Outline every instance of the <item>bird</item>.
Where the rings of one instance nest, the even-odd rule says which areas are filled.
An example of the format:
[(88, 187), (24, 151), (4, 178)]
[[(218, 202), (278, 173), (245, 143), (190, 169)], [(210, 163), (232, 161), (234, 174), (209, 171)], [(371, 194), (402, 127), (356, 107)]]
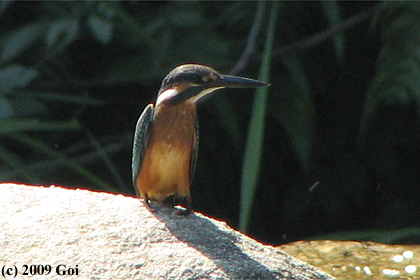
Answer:
[[(180, 215), (189, 215), (192, 211), (192, 200), (190, 192), (190, 188), (196, 164), (198, 151), (199, 135), (196, 104), (202, 98), (217, 90), (224, 88), (251, 88), (269, 86), (266, 82), (235, 76), (223, 75), (208, 66), (197, 64), (183, 64), (175, 68), (163, 79), (155, 103), (148, 104), (141, 114), (136, 124), (133, 143), (132, 164), (132, 180), (137, 196), (144, 200), (144, 204), (150, 211), (154, 211), (150, 205), (150, 201), (156, 201), (175, 209), (173, 213)], [(184, 209), (179, 209), (176, 205), (181, 205)]]

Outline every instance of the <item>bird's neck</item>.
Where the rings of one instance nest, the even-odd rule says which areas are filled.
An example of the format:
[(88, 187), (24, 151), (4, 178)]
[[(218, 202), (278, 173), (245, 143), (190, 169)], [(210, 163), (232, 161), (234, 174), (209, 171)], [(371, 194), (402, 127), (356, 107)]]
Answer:
[(196, 104), (192, 103), (184, 103), (175, 105), (162, 103), (156, 106), (154, 124), (154, 134), (162, 134), (160, 135), (155, 135), (160, 139), (164, 139), (168, 141), (173, 141), (178, 138), (191, 140), (195, 132), (196, 114)]

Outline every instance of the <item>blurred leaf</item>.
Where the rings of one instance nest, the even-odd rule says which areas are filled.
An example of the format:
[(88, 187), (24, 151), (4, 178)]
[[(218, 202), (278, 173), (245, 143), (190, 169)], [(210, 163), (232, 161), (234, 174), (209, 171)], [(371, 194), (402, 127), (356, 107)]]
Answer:
[(115, 19), (119, 20), (125, 31), (132, 35), (130, 39), (131, 42), (141, 42), (149, 47), (159, 49), (160, 45), (154, 40), (154, 38), (145, 32), (145, 27), (134, 17), (128, 12), (124, 10), (121, 6), (119, 2), (113, 1), (109, 1), (107, 2), (100, 2), (104, 7), (101, 8), (108, 10), (108, 12), (115, 16)]
[(145, 52), (141, 54), (131, 56), (127, 54), (123, 56), (119, 59), (110, 62), (110, 66), (99, 70), (101, 75), (106, 79), (111, 79), (122, 80), (127, 79), (136, 80), (140, 81), (145, 84), (150, 83), (150, 79), (156, 75), (156, 74), (153, 70), (149, 68), (151, 62), (149, 58), (149, 54), (146, 49)]
[(124, 180), (118, 172), (118, 170), (115, 165), (96, 139), (93, 134), (92, 135), (89, 131), (85, 130), (87, 136), (90, 142), (93, 146), (95, 150), (99, 153), (100, 158), (104, 161), (106, 166), (113, 176), (117, 184), (122, 188), (125, 184)]
[(35, 43), (37, 39), (39, 39), (43, 31), (43, 23), (36, 23), (34, 24), (30, 24), (20, 28), (12, 33), (8, 35), (6, 35), (3, 39), (0, 57), (0, 62), (4, 63), (12, 60), (16, 58)]
[(60, 93), (58, 92), (44, 92), (38, 91), (18, 90), (14, 90), (4, 95), (8, 96), (12, 96), (21, 98), (25, 98), (38, 99), (46, 101), (54, 101), (66, 103), (72, 103), (86, 105), (102, 105), (105, 103), (100, 100), (94, 99), (88, 96), (78, 96)]
[[(0, 160), (2, 161), (13, 170), (27, 180), (32, 183), (40, 183), (41, 181), (39, 177), (35, 174), (27, 171), (26, 166), (18, 156), (12, 152), (11, 152), (2, 145), (0, 143)], [(8, 178), (0, 178), (0, 180), (4, 180)]]
[(190, 1), (192, 2), (184, 1), (177, 1), (173, 2), (168, 6), (168, 10), (174, 11), (175, 10), (178, 12), (174, 13), (170, 13), (170, 21), (171, 19), (170, 25), (180, 28), (189, 28), (197, 26), (204, 23), (203, 22), (202, 12), (198, 8), (196, 2)]
[(14, 112), (12, 104), (5, 98), (4, 97), (0, 95), (0, 119), (9, 118), (13, 116), (13, 112)]
[(11, 104), (13, 109), (13, 118), (17, 119), (32, 118), (47, 113), (48, 110), (48, 106), (43, 102), (33, 99), (35, 98), (28, 97), (24, 98), (20, 98), (16, 96), (11, 96), (10, 98), (7, 94), (4, 96), (8, 97), (9, 104)]
[(304, 170), (308, 171), (310, 163), (312, 150), (312, 144), (314, 133), (315, 107), (312, 100), (310, 85), (301, 61), (294, 54), (290, 54), (283, 58), (283, 63), (288, 73), (288, 77), (280, 76), (277, 82), (282, 90), (281, 94), (273, 95), (273, 106), (269, 106), (274, 116), (278, 118), (281, 123), (285, 128), (301, 164)]
[(103, 44), (108, 44), (112, 39), (113, 26), (112, 22), (103, 19), (98, 16), (94, 15), (93, 15), (89, 18), (88, 23), (92, 33), (96, 40), (97, 40)]
[[(230, 48), (229, 44), (218, 35), (212, 32), (204, 30), (197, 30), (195, 33), (185, 34), (179, 37), (176, 33), (174, 39), (178, 37), (178, 40), (173, 40), (168, 51), (167, 58), (172, 60), (176, 59), (177, 63), (180, 61), (187, 62), (200, 62), (204, 61), (206, 65), (217, 65), (222, 58), (226, 58), (230, 55), (228, 51)], [(185, 52), (185, 50), (190, 50), (189, 52)], [(198, 49), (197, 46), (201, 46)]]
[(366, 137), (372, 121), (381, 105), (408, 105), (409, 102), (416, 101), (420, 113), (420, 5), (416, 2), (387, 2), (376, 12), (373, 22), (374, 26), (381, 29), (383, 45), (377, 61), (377, 71), (375, 76), (371, 83), (367, 94), (361, 122), (359, 137), (363, 138)]
[(211, 99), (210, 106), (212, 107), (212, 111), (218, 116), (217, 118), (226, 129), (226, 130), (230, 135), (231, 140), (232, 138), (232, 145), (239, 153), (239, 148), (243, 145), (240, 143), (241, 135), (239, 121), (239, 117), (238, 113), (234, 109), (234, 108), (229, 102), (229, 100), (226, 95), (220, 94)]
[(53, 49), (60, 50), (64, 48), (76, 40), (79, 30), (79, 22), (75, 19), (70, 19), (64, 18), (66, 19), (55, 20), (48, 26), (46, 36), (46, 41), (48, 49)]
[(81, 128), (80, 124), (76, 120), (63, 122), (55, 121), (42, 121), (34, 119), (25, 119), (21, 120), (17, 119), (11, 119), (9, 120), (0, 120), (0, 134), (6, 134), (25, 131), (63, 131), (80, 129)]
[[(159, 43), (158, 47), (154, 47), (154, 52), (156, 56), (151, 62), (155, 61), (166, 60), (171, 66), (186, 62), (194, 62), (203, 63), (209, 65), (217, 65), (224, 57), (228, 57), (231, 46), (229, 41), (219, 35), (221, 34), (212, 28), (212, 24), (207, 24), (205, 18), (205, 11), (195, 2), (189, 2), (176, 1), (168, 3), (163, 12), (169, 15), (166, 17), (157, 17), (152, 23), (147, 25), (147, 30), (151, 33), (155, 34), (156, 39)], [(180, 12), (173, 13), (175, 10)]]
[(0, 68), (0, 91), (9, 91), (15, 88), (21, 88), (26, 86), (38, 76), (38, 71), (31, 68), (25, 67), (18, 65), (12, 65), (5, 68)]
[[(245, 155), (242, 170), (241, 186), (240, 207), (239, 227), (241, 231), (247, 232), (251, 221), (251, 213), (259, 178), (262, 154), (266, 111), (268, 90), (268, 87), (257, 88), (251, 117), (248, 134), (248, 139), (245, 150)], [(270, 69), (271, 55), (274, 43), (276, 24), (279, 2), (272, 2), (272, 7), (270, 16), (262, 62), (260, 70), (259, 80), (266, 81), (270, 81), (269, 73)]]
[[(323, 9), (325, 17), (326, 17), (329, 23), (330, 27), (336, 26), (342, 22), (342, 18), (340, 9), (338, 1), (320, 1), (321, 5)], [(345, 57), (345, 39), (344, 32), (340, 32), (333, 36), (333, 41), (335, 49), (337, 59), (340, 64), (343, 64)]]
[(5, 0), (7, 1), (1, 1), (0, 4), (0, 16), (4, 13), (11, 3), (13, 3), (13, 1), (9, 1)]
[(12, 138), (42, 153), (58, 160), (61, 162), (65, 163), (68, 167), (72, 169), (89, 181), (95, 186), (98, 186), (102, 188), (107, 191), (114, 192), (119, 192), (116, 188), (108, 184), (102, 180), (72, 159), (64, 155), (60, 152), (55, 149), (50, 147), (42, 142), (34, 138), (22, 133), (16, 133), (12, 134), (8, 134), (8, 137)]

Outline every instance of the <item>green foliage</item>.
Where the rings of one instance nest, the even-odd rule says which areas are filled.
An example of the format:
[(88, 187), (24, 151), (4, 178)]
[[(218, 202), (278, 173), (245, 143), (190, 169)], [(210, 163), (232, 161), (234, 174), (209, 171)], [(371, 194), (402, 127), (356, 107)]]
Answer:
[(41, 121), (37, 119), (31, 119), (27, 118), (22, 120), (16, 119), (10, 119), (0, 120), (0, 134), (6, 134), (22, 132), (29, 131), (64, 131), (69, 130), (80, 129), (79, 123), (75, 121), (62, 122), (56, 121)]
[(112, 23), (112, 22), (97, 15), (92, 15), (88, 20), (88, 24), (95, 39), (105, 45), (111, 42), (113, 33), (113, 29), (114, 27)]
[(284, 66), (287, 70), (288, 75), (280, 75), (278, 79), (278, 84), (281, 85), (281, 93), (273, 96), (273, 102), (270, 110), (275, 117), (280, 121), (285, 128), (290, 138), (296, 154), (303, 169), (307, 171), (310, 169), (314, 132), (315, 108), (313, 103), (310, 85), (304, 69), (302, 61), (292, 54), (282, 59)]
[(217, 119), (221, 120), (222, 125), (224, 126), (226, 130), (229, 134), (229, 138), (231, 139), (233, 146), (238, 154), (240, 153), (240, 148), (242, 145), (241, 140), (240, 121), (240, 117), (236, 111), (235, 111), (233, 106), (229, 103), (229, 99), (224, 95), (219, 95), (216, 102), (209, 102), (212, 110), (217, 118)]
[(14, 31), (8, 36), (4, 40), (2, 44), (0, 59), (1, 63), (5, 63), (13, 60), (19, 57), (22, 53), (33, 45), (40, 37), (43, 31), (43, 27), (44, 27), (42, 23), (37, 23), (33, 24), (29, 24), (25, 26), (21, 27)]
[[(241, 195), (240, 206), (241, 204), (239, 226), (242, 231), (248, 232), (251, 219), (251, 213), (259, 178), (262, 155), (265, 123), (265, 117), (267, 109), (268, 87), (257, 89), (253, 106), (248, 134), (248, 139), (243, 163), (241, 187)], [(266, 81), (271, 80), (269, 75), (271, 64), (271, 56), (274, 43), (274, 38), (276, 30), (276, 24), (278, 12), (279, 2), (273, 2), (271, 7), (270, 18), (267, 31), (267, 36), (265, 44), (264, 55), (260, 69), (259, 80)]]
[(38, 76), (38, 72), (36, 70), (25, 67), (18, 65), (11, 65), (4, 68), (0, 69), (0, 90), (7, 93), (16, 88), (22, 88), (26, 86)]
[[(326, 17), (331, 27), (335, 27), (342, 22), (342, 18), (340, 9), (339, 5), (337, 1), (321, 1), (321, 3), (325, 17)], [(334, 35), (332, 39), (333, 39), (334, 46), (336, 54), (337, 59), (340, 64), (344, 64), (345, 52), (345, 37), (342, 32)]]
[(88, 170), (76, 162), (72, 159), (66, 156), (38, 140), (32, 137), (28, 136), (24, 134), (10, 134), (9, 137), (35, 149), (43, 153), (64, 163), (69, 167), (75, 170), (79, 174), (84, 177), (93, 184), (100, 187), (104, 190), (109, 191), (117, 191), (116, 188), (108, 184), (93, 174)]
[(418, 108), (420, 108), (420, 5), (415, 2), (408, 3), (398, 2), (383, 3), (377, 12), (373, 21), (373, 28), (380, 28), (382, 36), (383, 44), (377, 62), (377, 71), (368, 91), (361, 124), (360, 137), (365, 138), (368, 131), (372, 124), (372, 120), (377, 113), (381, 105), (408, 105), (413, 101), (417, 103)]
[[(47, 60), (52, 59), (80, 37), (81, 9), (73, 13), (64, 13), (64, 9), (49, 9), (51, 18), (41, 20), (29, 23), (13, 29), (3, 36), (0, 51), (0, 133), (2, 142), (9, 143), (11, 138), (19, 141), (25, 146), (47, 156), (58, 159), (92, 182), (108, 190), (112, 190), (112, 188), (78, 164), (58, 151), (23, 133), (32, 132), (58, 132), (63, 133), (81, 129), (80, 123), (73, 119), (62, 121), (52, 121), (44, 118), (53, 107), (47, 103), (55, 102), (72, 103), (87, 105), (96, 105), (100, 103), (88, 97), (67, 95), (62, 93), (53, 93), (45, 91), (34, 91), (28, 90), (31, 84), (45, 76), (45, 68), (39, 66)], [(0, 148), (0, 159), (7, 165), (2, 168), (3, 179), (14, 178), (7, 174), (8, 169), (12, 175), (15, 170), (26, 182), (42, 184), (43, 180), (35, 172), (31, 172), (28, 167), (27, 159), (22, 159), (19, 150), (13, 149), (11, 145), (2, 144)], [(44, 56), (38, 55), (38, 59), (31, 59), (33, 66), (26, 66), (25, 54), (35, 48), (40, 42), (44, 48)], [(63, 3), (57, 6), (72, 8)], [(3, 12), (8, 8), (2, 5)]]

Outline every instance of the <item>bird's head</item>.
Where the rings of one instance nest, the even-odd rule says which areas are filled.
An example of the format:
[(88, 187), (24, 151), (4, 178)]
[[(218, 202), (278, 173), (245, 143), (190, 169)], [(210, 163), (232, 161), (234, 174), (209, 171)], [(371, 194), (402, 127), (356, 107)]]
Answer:
[(256, 80), (236, 76), (222, 75), (215, 70), (207, 66), (196, 64), (186, 64), (178, 66), (174, 69), (163, 79), (161, 87), (158, 93), (156, 105), (164, 103), (173, 104), (178, 104), (184, 102), (196, 103), (198, 100), (216, 90), (227, 87), (236, 88), (250, 88), (255, 87), (268, 86), (269, 84)]

